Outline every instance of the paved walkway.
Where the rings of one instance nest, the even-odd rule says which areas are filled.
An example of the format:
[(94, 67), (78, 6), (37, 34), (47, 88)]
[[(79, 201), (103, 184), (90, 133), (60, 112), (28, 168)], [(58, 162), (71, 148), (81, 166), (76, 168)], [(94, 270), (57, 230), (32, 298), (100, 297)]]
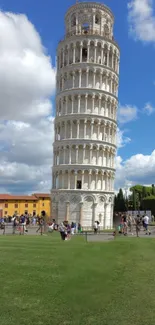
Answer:
[[(38, 229), (38, 225), (36, 228), (36, 226), (32, 227), (34, 226), (30, 227), (30, 229), (28, 226), (27, 230), (28, 228), (28, 232), (25, 232), (24, 235), (41, 235), (40, 230), (37, 234), (36, 231)], [(5, 235), (12, 235), (13, 233), (13, 229), (12, 225), (9, 225), (5, 227)], [(15, 232), (15, 235), (20, 235), (20, 231), (18, 229), (17, 231), (18, 227)], [(4, 230), (0, 230), (0, 235), (4, 235)], [(21, 226), (21, 235), (23, 235), (23, 230)]]
[[(87, 234), (87, 241), (90, 242), (105, 242), (114, 240), (116, 238), (111, 234), (113, 233), (101, 233), (96, 235), (92, 234)], [(155, 238), (155, 228), (154, 228), (152, 229), (151, 230), (151, 235), (146, 235), (144, 231), (143, 230), (139, 233), (139, 237), (142, 238)], [(127, 236), (128, 237), (133, 238), (137, 237), (135, 232), (134, 231), (133, 235), (129, 233)], [(124, 237), (126, 236), (121, 235), (117, 235), (117, 236), (116, 240), (118, 238)]]

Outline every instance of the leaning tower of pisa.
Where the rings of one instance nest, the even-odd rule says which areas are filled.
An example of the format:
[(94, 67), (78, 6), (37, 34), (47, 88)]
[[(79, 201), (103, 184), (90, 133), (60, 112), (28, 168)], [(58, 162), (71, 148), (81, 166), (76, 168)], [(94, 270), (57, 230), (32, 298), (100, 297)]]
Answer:
[(118, 91), (119, 77), (119, 66), (120, 54), (118, 46), (114, 40), (113, 33), (114, 17), (110, 9), (105, 5), (94, 2), (83, 2), (73, 5), (67, 12), (65, 18), (66, 33), (63, 40), (59, 43), (57, 51), (57, 83), (56, 106), (55, 129), (55, 137), (53, 147), (52, 192), (52, 217), (56, 219), (58, 223), (65, 220), (72, 222), (80, 223), (84, 228), (91, 228), (95, 220), (99, 220), (101, 227), (110, 228), (113, 226), (114, 187), (116, 143)]

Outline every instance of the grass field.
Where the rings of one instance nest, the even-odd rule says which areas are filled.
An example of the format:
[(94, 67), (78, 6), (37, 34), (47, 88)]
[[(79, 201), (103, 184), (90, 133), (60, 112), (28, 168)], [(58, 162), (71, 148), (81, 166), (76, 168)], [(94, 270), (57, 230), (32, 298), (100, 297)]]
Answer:
[(68, 242), (61, 242), (59, 236), (56, 235), (52, 236), (44, 236), (32, 237), (30, 236), (0, 237), (0, 325), (43, 325), (129, 325), (155, 325), (155, 239), (147, 238), (119, 238), (112, 242), (104, 243), (86, 243), (83, 238), (75, 238)]

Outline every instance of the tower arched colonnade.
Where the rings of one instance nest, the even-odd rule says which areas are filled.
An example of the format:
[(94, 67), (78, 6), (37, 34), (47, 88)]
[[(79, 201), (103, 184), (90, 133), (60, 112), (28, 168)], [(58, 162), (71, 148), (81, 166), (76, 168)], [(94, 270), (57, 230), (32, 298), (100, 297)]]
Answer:
[(57, 56), (57, 65), (58, 71), (62, 68), (68, 66), (72, 64), (83, 63), (93, 63), (94, 65), (98, 64), (107, 68), (114, 70), (116, 74), (119, 74), (119, 62), (120, 58), (119, 55), (119, 51), (116, 45), (108, 43), (103, 41), (97, 40), (95, 38), (90, 40), (86, 40), (86, 36), (84, 33), (84, 39), (76, 40), (69, 40), (69, 42), (60, 42), (58, 47)]
[(95, 140), (99, 142), (101, 141), (109, 143), (109, 145), (115, 145), (116, 147), (116, 141), (117, 127), (116, 123), (111, 122), (101, 118), (83, 118), (81, 115), (81, 120), (79, 114), (77, 118), (78, 119), (72, 117), (72, 115), (70, 119), (66, 118), (67, 119), (56, 118), (55, 121), (55, 141), (61, 141), (67, 139), (80, 139)]
[(56, 104), (57, 108), (57, 111), (56, 116), (61, 116), (73, 114), (86, 114), (101, 115), (102, 117), (106, 117), (112, 119), (116, 121), (117, 107), (117, 100), (111, 96), (96, 92), (85, 92), (80, 91), (78, 94), (75, 90), (65, 93), (64, 91), (61, 95), (57, 96)]
[(115, 161), (116, 149), (111, 147), (108, 147), (102, 144), (101, 145), (89, 143), (82, 144), (74, 143), (70, 143), (64, 144), (66, 143), (61, 142), (61, 144), (55, 144), (54, 147), (54, 166), (65, 165), (73, 165), (71, 164), (84, 165), (99, 166), (103, 168), (105, 167), (114, 169), (115, 167)]

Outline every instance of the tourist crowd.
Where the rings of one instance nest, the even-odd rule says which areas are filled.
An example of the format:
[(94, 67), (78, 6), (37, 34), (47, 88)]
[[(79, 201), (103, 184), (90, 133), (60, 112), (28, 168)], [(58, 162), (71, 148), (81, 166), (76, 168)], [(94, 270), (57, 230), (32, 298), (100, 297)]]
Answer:
[[(144, 216), (138, 215), (136, 217), (129, 215), (123, 214), (121, 215), (120, 216), (120, 222), (117, 228), (117, 230), (119, 234), (123, 234), (125, 237), (128, 233), (128, 232), (133, 235), (133, 232), (135, 228), (137, 237), (139, 237), (139, 233), (142, 227), (146, 235), (151, 235), (151, 233), (149, 229), (148, 230), (149, 224), (149, 218), (146, 214), (142, 215)], [(114, 234), (116, 233), (115, 231)]]
[(73, 235), (76, 233), (82, 233), (82, 228), (79, 222), (78, 224), (77, 224), (73, 222), (69, 223), (68, 221), (64, 221), (59, 224), (60, 225), (55, 224), (55, 220), (54, 219), (50, 226), (49, 227), (49, 231), (51, 231), (51, 232), (55, 230), (58, 230), (60, 233), (61, 239), (64, 240), (68, 240), (72, 237), (70, 236)]

